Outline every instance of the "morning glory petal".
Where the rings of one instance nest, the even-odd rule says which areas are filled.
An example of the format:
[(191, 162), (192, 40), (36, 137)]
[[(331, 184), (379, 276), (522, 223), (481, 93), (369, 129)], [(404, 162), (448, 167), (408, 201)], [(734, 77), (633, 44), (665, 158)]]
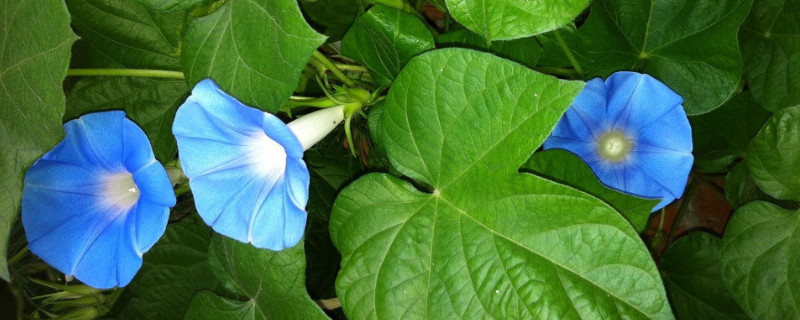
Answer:
[(192, 94), (178, 110), (173, 125), (173, 131), (178, 142), (180, 160), (194, 197), (198, 213), (216, 232), (242, 242), (249, 242), (258, 247), (279, 250), (296, 245), (304, 233), (306, 218), (305, 206), (308, 199), (308, 171), (302, 159), (304, 149), (297, 137), (281, 120), (271, 114), (246, 106), (224, 92), (212, 80), (203, 80), (193, 89)]
[(164, 169), (157, 161), (153, 160), (150, 164), (143, 167), (133, 174), (133, 180), (138, 187), (142, 198), (147, 200), (148, 202), (166, 207), (173, 207), (176, 203), (176, 198), (173, 190), (166, 190), (162, 187), (166, 185), (171, 185), (169, 178)]
[[(122, 153), (122, 161), (128, 172), (135, 173), (147, 166), (155, 165), (159, 166), (154, 158), (154, 154), (151, 148), (123, 148)], [(120, 121), (122, 135), (121, 140), (123, 144), (134, 145), (150, 145), (149, 139), (146, 135), (137, 125), (130, 121)], [(175, 205), (173, 203), (169, 205)]]
[[(661, 149), (660, 152), (647, 152), (641, 151), (636, 153), (635, 162), (640, 169), (666, 190), (661, 195), (667, 192), (672, 196), (676, 198), (682, 195), (688, 179), (688, 175), (676, 175), (675, 172), (689, 172), (693, 163), (693, 156), (689, 153), (675, 152)], [(657, 196), (659, 194), (653, 194), (651, 197)]]
[(82, 259), (75, 268), (75, 274), (79, 279), (96, 287), (104, 288), (113, 287), (118, 283), (129, 283), (142, 264), (142, 258), (133, 247), (131, 229), (132, 225), (126, 224), (126, 215), (120, 215), (114, 219), (103, 221), (97, 225), (93, 231), (93, 241), (89, 242)]
[(675, 108), (660, 118), (649, 125), (640, 129), (633, 134), (637, 139), (636, 143), (643, 146), (658, 147), (666, 149), (688, 153), (691, 153), (693, 149), (692, 136), (692, 130), (685, 113), (682, 108)]
[(608, 102), (609, 114), (615, 121), (614, 127), (621, 130), (634, 130), (647, 126), (665, 114), (679, 107), (683, 109), (681, 105), (683, 101), (682, 97), (656, 79), (646, 74), (622, 71), (612, 74), (606, 81), (606, 86), (608, 90)]
[[(648, 75), (625, 71), (612, 74), (602, 85), (604, 92), (598, 92), (600, 79), (592, 79), (564, 115), (544, 144), (545, 149), (562, 148), (572, 152), (586, 162), (603, 184), (612, 189), (642, 197), (662, 200), (653, 210), (659, 209), (682, 195), (693, 163), (691, 127), (681, 104), (683, 99), (667, 86)], [(603, 105), (588, 110), (587, 105)], [(598, 128), (589, 131), (583, 128)]]
[(567, 118), (574, 118), (574, 124), (570, 127), (577, 128), (580, 123), (591, 132), (592, 135), (597, 135), (607, 128), (612, 124), (606, 116), (606, 94), (605, 85), (601, 79), (597, 78), (588, 81), (583, 89), (572, 103), (572, 107), (566, 111), (574, 114)]
[[(91, 163), (104, 167), (107, 171), (118, 170), (124, 165), (123, 160), (124, 150), (122, 121), (125, 117), (124, 111), (110, 111), (97, 113), (88, 114), (76, 120), (68, 122), (64, 127), (76, 127), (67, 129), (75, 132), (83, 138), (83, 142), (79, 145), (84, 151)], [(111, 132), (117, 134), (109, 134)]]
[[(141, 257), (163, 233), (171, 206), (175, 204), (174, 192), (164, 169), (154, 158), (151, 147), (143, 132), (120, 111), (109, 111), (85, 115), (64, 125), (66, 132), (65, 139), (35, 163), (26, 173), (22, 204), (22, 221), (29, 243), (30, 250), (55, 268), (69, 276), (73, 276), (91, 286), (102, 289), (125, 285), (132, 279), (142, 262)], [(141, 241), (135, 241), (136, 232), (141, 233)], [(127, 170), (128, 165), (135, 167), (136, 173)]]
[[(587, 140), (580, 140), (574, 138), (573, 132), (569, 132), (569, 134), (559, 135), (552, 135), (546, 139), (543, 145), (545, 150), (555, 148), (565, 149), (582, 158), (590, 157), (594, 153), (596, 153), (596, 148), (595, 144)], [(585, 160), (585, 162), (589, 162)]]
[[(163, 205), (144, 200), (139, 202), (127, 222), (131, 226), (127, 227), (132, 230), (133, 244), (135, 244), (132, 248), (141, 255), (149, 250), (157, 241), (165, 231), (169, 216), (169, 208)], [(150, 223), (157, 219), (156, 223)], [(159, 213), (154, 215), (153, 213)]]

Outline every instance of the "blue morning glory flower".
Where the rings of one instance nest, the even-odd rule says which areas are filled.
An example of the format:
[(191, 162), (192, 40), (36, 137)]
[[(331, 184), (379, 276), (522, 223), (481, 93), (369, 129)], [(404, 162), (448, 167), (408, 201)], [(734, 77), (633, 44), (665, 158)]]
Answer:
[(590, 80), (566, 112), (544, 144), (544, 149), (561, 148), (576, 154), (587, 163), (602, 183), (615, 190), (645, 198), (662, 199), (651, 211), (658, 210), (682, 195), (693, 163), (691, 128), (682, 105), (683, 99), (667, 86), (649, 75), (632, 72), (618, 72), (611, 75), (605, 82), (598, 78)]
[(103, 289), (127, 285), (141, 266), (143, 253), (149, 250), (165, 231), (170, 209), (176, 201), (173, 189), (165, 170), (155, 159), (148, 138), (136, 124), (126, 118), (124, 111), (109, 111), (88, 114), (65, 124), (66, 138), (31, 166), (25, 177), (22, 201), (22, 221), (31, 251), (67, 276), (73, 276), (90, 286)]
[(242, 242), (277, 251), (297, 244), (303, 235), (307, 218), (305, 209), (309, 194), (309, 172), (302, 158), (304, 151), (328, 134), (343, 118), (343, 107), (324, 109), (294, 121), (288, 126), (274, 115), (246, 106), (220, 89), (213, 81), (208, 79), (200, 82), (194, 87), (191, 95), (178, 110), (173, 125), (173, 132), (177, 139), (181, 164), (195, 199), (197, 211), (206, 223), (219, 233)]

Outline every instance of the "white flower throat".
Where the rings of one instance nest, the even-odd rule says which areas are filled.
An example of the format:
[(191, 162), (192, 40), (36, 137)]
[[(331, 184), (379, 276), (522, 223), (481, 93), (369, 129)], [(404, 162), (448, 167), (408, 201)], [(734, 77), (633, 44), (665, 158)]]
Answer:
[(603, 134), (597, 141), (597, 146), (598, 154), (604, 159), (613, 162), (619, 162), (625, 160), (630, 153), (633, 146), (633, 142), (627, 138), (625, 134), (619, 131), (610, 131)]
[(108, 206), (123, 209), (129, 208), (136, 204), (140, 195), (139, 189), (133, 179), (132, 174), (125, 172), (121, 172), (107, 176), (105, 181), (103, 193), (104, 198), (103, 203)]

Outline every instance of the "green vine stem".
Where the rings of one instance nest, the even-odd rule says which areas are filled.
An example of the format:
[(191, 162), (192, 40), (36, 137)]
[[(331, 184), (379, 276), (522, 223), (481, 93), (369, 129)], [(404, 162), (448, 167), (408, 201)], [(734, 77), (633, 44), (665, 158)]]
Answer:
[(185, 75), (179, 71), (162, 70), (142, 69), (109, 68), (77, 68), (75, 69), (68, 69), (67, 76), (119, 76), (142, 77), (162, 78), (181, 79), (185, 79)]
[(343, 83), (348, 86), (351, 87), (355, 86), (355, 83), (340, 70), (332, 61), (328, 59), (325, 55), (318, 51), (313, 51), (312, 58), (322, 64), (326, 69), (330, 71)]
[(565, 53), (565, 54), (580, 78), (584, 78), (584, 72), (568, 47), (560, 34), (559, 30), (555, 30), (554, 33), (557, 41)]
[(694, 195), (695, 190), (699, 184), (698, 180), (693, 179), (686, 190), (684, 194), (686, 195), (682, 200), (678, 212), (674, 221), (673, 222), (667, 242), (667, 246), (673, 243), (681, 222), (686, 211)]

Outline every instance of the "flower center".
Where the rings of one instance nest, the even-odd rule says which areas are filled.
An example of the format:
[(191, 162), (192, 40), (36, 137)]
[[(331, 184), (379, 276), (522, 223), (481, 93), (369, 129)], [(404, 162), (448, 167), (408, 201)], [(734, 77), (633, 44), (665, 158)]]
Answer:
[(275, 177), (282, 175), (285, 171), (287, 154), (283, 146), (262, 132), (254, 134), (249, 142), (249, 151), (250, 159), (247, 161), (252, 164), (256, 174), (262, 177), (268, 176)]
[(611, 131), (604, 134), (598, 139), (597, 144), (598, 152), (603, 159), (613, 162), (619, 162), (625, 160), (632, 148), (633, 144), (625, 135), (624, 133), (617, 131)]
[(136, 204), (139, 198), (140, 192), (138, 187), (133, 179), (132, 174), (125, 172), (112, 174), (106, 178), (103, 193), (104, 198), (103, 203), (108, 206), (123, 209), (129, 208)]

